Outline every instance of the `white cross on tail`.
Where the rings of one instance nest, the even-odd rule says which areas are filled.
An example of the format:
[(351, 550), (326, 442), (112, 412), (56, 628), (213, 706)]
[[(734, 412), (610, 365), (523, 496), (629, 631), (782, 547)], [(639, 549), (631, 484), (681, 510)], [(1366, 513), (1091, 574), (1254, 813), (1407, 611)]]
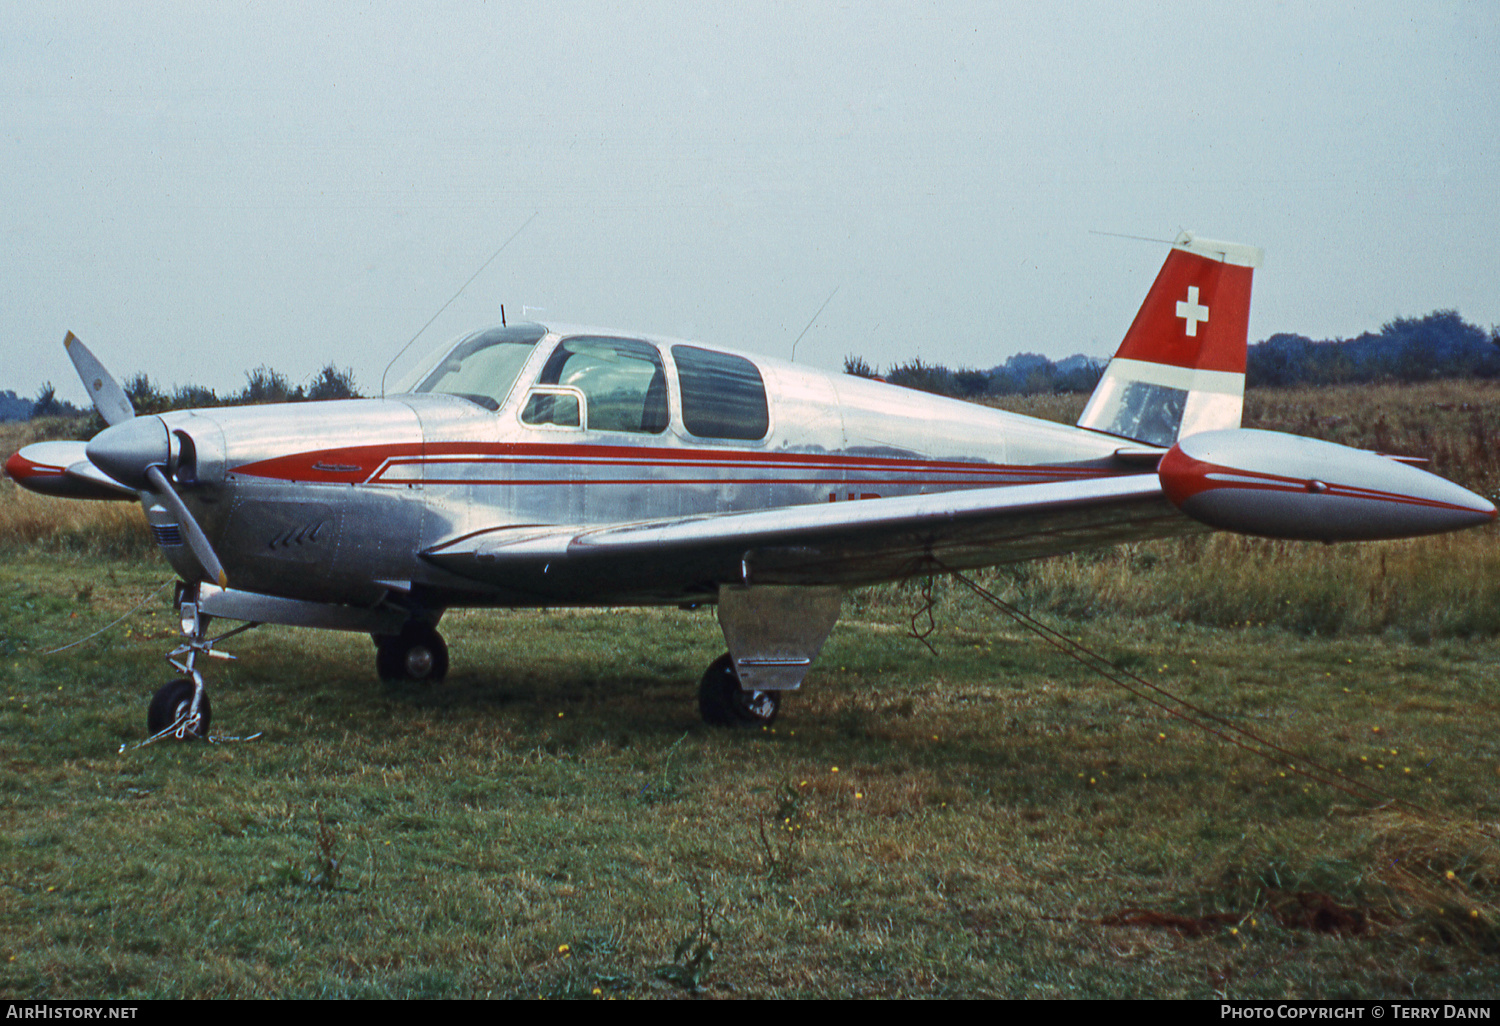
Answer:
[(1199, 322), (1207, 322), (1209, 318), (1209, 307), (1198, 304), (1199, 292), (1199, 286), (1189, 286), (1186, 301), (1177, 301), (1176, 306), (1176, 316), (1185, 320), (1185, 328), (1187, 336), (1196, 336), (1196, 330)]

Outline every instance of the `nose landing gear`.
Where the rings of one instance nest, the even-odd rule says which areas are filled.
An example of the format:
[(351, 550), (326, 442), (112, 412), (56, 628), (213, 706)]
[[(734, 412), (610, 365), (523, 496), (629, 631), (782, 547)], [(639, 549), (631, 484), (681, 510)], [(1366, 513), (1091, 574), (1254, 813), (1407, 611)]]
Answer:
[(169, 738), (177, 740), (207, 739), (212, 718), (212, 708), (202, 674), (196, 666), (200, 657), (233, 660), (234, 656), (214, 650), (213, 646), (225, 639), (257, 626), (258, 622), (248, 622), (217, 637), (209, 638), (207, 634), (211, 617), (199, 611), (197, 584), (179, 584), (176, 597), (182, 643), (165, 657), (171, 665), (186, 676), (169, 682), (155, 694), (147, 710), (148, 738), (142, 745)]

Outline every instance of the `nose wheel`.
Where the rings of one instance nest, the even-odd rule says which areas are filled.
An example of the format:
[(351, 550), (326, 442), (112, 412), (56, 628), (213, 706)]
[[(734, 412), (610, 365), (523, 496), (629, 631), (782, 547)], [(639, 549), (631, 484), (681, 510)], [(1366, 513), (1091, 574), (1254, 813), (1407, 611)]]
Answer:
[(257, 622), (249, 622), (213, 638), (208, 637), (208, 627), (212, 617), (199, 612), (197, 584), (179, 584), (175, 600), (180, 618), (181, 643), (165, 657), (173, 667), (187, 676), (171, 681), (158, 690), (147, 709), (148, 737), (145, 744), (170, 738), (181, 741), (208, 738), (212, 715), (212, 708), (197, 661), (204, 658), (231, 660), (235, 657), (213, 649), (217, 643), (258, 626)]
[(195, 711), (194, 700), (198, 688), (193, 679), (183, 678), (171, 681), (157, 692), (148, 708), (148, 729), (150, 738), (167, 733), (179, 740), (207, 738), (212, 718), (212, 708), (206, 691), (199, 696)]
[(383, 681), (395, 683), (439, 683), (445, 678), (449, 663), (446, 643), (436, 629), (425, 623), (409, 623), (397, 635), (381, 635), (376, 637), (377, 655), (376, 662), (378, 675)]
[(699, 695), (700, 714), (705, 722), (714, 726), (743, 726), (768, 725), (774, 721), (779, 709), (780, 697), (778, 692), (769, 690), (746, 690), (742, 688), (729, 653), (725, 653), (710, 665), (700, 682)]

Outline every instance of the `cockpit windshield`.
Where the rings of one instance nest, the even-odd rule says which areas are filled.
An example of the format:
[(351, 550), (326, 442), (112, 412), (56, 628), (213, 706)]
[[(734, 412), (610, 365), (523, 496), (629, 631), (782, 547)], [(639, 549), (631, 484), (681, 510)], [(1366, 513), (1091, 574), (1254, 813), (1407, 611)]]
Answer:
[(442, 393), (461, 397), (496, 411), (507, 397), (535, 345), (547, 332), (541, 325), (528, 323), (488, 329), (469, 335), (442, 351), (438, 359), (425, 361), (398, 383), (396, 391), (415, 393)]

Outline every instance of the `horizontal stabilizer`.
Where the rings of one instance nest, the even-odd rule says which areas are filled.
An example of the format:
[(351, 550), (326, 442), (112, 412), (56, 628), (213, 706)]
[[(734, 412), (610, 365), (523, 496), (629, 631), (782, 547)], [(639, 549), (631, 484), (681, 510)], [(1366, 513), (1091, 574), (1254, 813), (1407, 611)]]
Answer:
[(1159, 472), (1166, 495), (1185, 513), (1212, 526), (1265, 537), (1323, 541), (1364, 541), (1420, 536), (1485, 525), (1496, 520), (1496, 507), (1488, 500), (1456, 484), (1395, 459), (1325, 441), (1263, 430), (1238, 429), (1203, 433), (1181, 440), (1161, 461)]

